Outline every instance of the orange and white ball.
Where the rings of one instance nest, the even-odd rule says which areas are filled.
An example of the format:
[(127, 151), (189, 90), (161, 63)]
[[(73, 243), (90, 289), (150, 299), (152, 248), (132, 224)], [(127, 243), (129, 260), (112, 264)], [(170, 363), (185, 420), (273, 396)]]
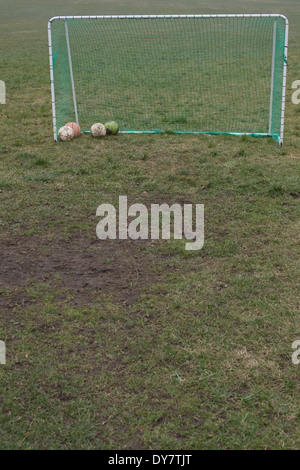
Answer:
[(65, 125), (73, 129), (74, 133), (74, 137), (76, 138), (79, 137), (79, 136), (81, 132), (80, 126), (75, 122), (69, 122)]

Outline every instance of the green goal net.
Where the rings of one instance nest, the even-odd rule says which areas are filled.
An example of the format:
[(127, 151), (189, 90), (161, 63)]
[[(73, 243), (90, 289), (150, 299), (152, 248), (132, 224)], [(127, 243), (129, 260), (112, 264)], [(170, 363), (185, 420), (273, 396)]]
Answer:
[(69, 17), (56, 17), (51, 19), (48, 24), (54, 134), (55, 141), (60, 127), (70, 121), (77, 121), (83, 132), (88, 132), (94, 122), (118, 121), (121, 132), (134, 133), (160, 132), (225, 134), (271, 136), (281, 144), (283, 139), (288, 34), (288, 21), (283, 15), (168, 15)]

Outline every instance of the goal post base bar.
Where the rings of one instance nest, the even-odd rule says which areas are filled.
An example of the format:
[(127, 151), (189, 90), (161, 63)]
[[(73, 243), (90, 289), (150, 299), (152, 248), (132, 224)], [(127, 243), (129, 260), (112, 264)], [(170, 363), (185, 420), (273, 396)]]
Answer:
[[(264, 137), (268, 137), (272, 138), (277, 141), (279, 145), (281, 145), (280, 136), (276, 136), (266, 133), (247, 133), (225, 132), (216, 132), (194, 131), (169, 131), (163, 130), (156, 129), (152, 130), (143, 131), (133, 130), (120, 130), (118, 134), (137, 135), (158, 134), (181, 135), (222, 135), (239, 136), (241, 137), (246, 136), (259, 138)], [(82, 131), (82, 134), (90, 134), (90, 131)]]

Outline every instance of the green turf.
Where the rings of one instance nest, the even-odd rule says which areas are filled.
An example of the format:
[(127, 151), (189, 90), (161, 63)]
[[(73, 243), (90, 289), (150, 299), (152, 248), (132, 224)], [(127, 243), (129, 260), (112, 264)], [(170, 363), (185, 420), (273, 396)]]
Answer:
[[(47, 20), (55, 14), (87, 14), (88, 7), (70, 1), (45, 3), (29, 1), (1, 2), (0, 31), (0, 77), (7, 85), (7, 105), (0, 105), (0, 198), (1, 216), (0, 339), (7, 343), (7, 366), (0, 366), (0, 449), (213, 449), (298, 449), (300, 444), (299, 367), (292, 364), (292, 342), (300, 337), (299, 308), (299, 286), (300, 108), (291, 103), (291, 83), (300, 78), (300, 14), (296, 2), (226, 2), (226, 8), (220, 0), (205, 3), (173, 1), (171, 7), (165, 2), (102, 2), (101, 6), (91, 2), (90, 13), (251, 13), (276, 12), (285, 14), (291, 19), (285, 145), (281, 150), (272, 139), (238, 138), (228, 136), (120, 135), (97, 141), (86, 135), (66, 144), (53, 143), (48, 63)], [(119, 195), (127, 195), (131, 203), (205, 203), (205, 246), (200, 252), (186, 253), (183, 241), (127, 242), (102, 242), (96, 238), (96, 207), (102, 203), (116, 204)]]

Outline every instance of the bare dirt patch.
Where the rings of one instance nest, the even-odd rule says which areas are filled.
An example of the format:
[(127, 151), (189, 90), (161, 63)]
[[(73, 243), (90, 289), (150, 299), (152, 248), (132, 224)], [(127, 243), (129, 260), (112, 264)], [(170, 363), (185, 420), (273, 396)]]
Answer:
[(108, 295), (112, 295), (117, 301), (130, 304), (138, 297), (143, 287), (158, 281), (159, 275), (154, 272), (155, 264), (155, 255), (145, 249), (148, 242), (143, 242), (127, 240), (100, 241), (93, 234), (78, 232), (65, 239), (57, 239), (51, 242), (38, 236), (29, 236), (2, 243), (0, 271), (0, 289), (4, 290), (6, 294), (0, 296), (0, 308), (10, 308), (15, 304), (25, 303), (29, 301), (23, 289), (35, 283), (50, 283), (71, 292), (74, 298), (75, 305), (89, 304), (93, 295), (101, 291)]

